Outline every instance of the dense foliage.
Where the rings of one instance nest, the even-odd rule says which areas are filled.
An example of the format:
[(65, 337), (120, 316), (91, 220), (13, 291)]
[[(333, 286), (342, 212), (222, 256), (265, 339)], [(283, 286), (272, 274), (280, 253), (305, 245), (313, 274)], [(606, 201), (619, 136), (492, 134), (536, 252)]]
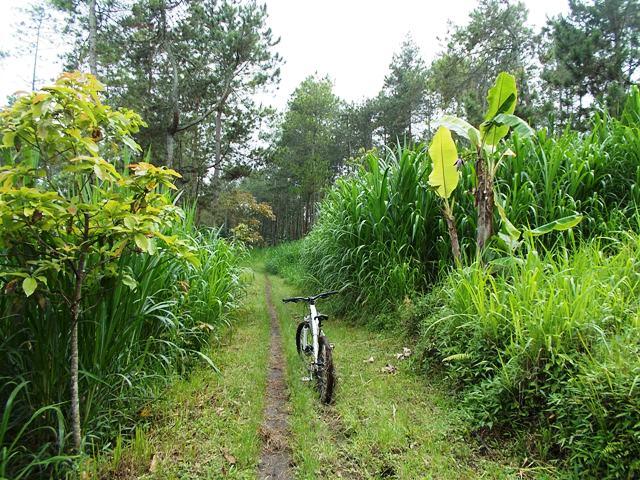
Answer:
[(192, 211), (188, 216), (175, 205), (167, 189), (173, 187), (174, 171), (145, 162), (130, 163), (139, 148), (130, 136), (142, 122), (135, 112), (112, 109), (101, 102), (100, 85), (91, 75), (64, 74), (56, 84), (18, 99), (14, 105), (0, 113), (2, 144), (0, 171), (0, 289), (0, 364), (2, 419), (0, 426), (0, 475), (20, 478), (47, 469), (49, 464), (63, 462), (71, 447), (79, 454), (88, 445), (98, 448), (120, 431), (130, 429), (135, 414), (172, 372), (184, 370), (198, 356), (212, 363), (199, 352), (238, 298), (240, 250), (212, 234), (195, 230)]
[(320, 219), (304, 243), (302, 261), (319, 284), (328, 289), (348, 287), (352, 297), (347, 300), (351, 306), (354, 299), (360, 305), (383, 309), (402, 300), (407, 293), (421, 289), (434, 279), (442, 262), (449, 258), (449, 246), (441, 240), (442, 228), (438, 200), (428, 189), (427, 181), (431, 166), (425, 151), (400, 148), (396, 151), (389, 150), (385, 159), (372, 152), (363, 157), (363, 164), (354, 175), (338, 180), (335, 187), (329, 191), (320, 208)]
[(430, 293), (415, 305), (408, 303), (403, 306), (405, 315), (418, 323), (423, 361), (431, 368), (444, 371), (461, 388), (463, 401), (473, 420), (473, 427), (501, 432), (524, 426), (535, 426), (538, 454), (549, 457), (565, 453), (576, 472), (599, 478), (629, 478), (639, 472), (640, 407), (637, 381), (640, 368), (638, 357), (640, 350), (638, 295), (640, 287), (638, 280), (640, 240), (636, 234), (614, 246), (591, 242), (572, 254), (561, 251), (544, 255), (533, 250), (498, 267), (487, 268), (477, 263), (451, 273)]
[[(638, 333), (638, 190), (640, 126), (640, 97), (635, 86), (626, 98), (623, 114), (617, 119), (602, 111), (593, 118), (590, 132), (542, 130), (525, 139), (514, 132), (503, 147), (510, 153), (495, 171), (496, 210), (492, 219), (497, 228), (481, 258), (477, 257), (473, 162), (466, 160), (476, 154), (463, 151), (459, 185), (450, 196), (463, 255), (461, 265), (454, 268), (447, 227), (437, 192), (430, 188), (431, 157), (423, 146), (367, 153), (354, 173), (338, 180), (321, 204), (318, 223), (301, 244), (279, 246), (266, 260), (273, 270), (302, 282), (310, 289), (345, 287), (341, 309), (373, 326), (404, 327), (418, 339), (423, 368), (445, 374), (457, 389), (473, 429), (482, 433), (530, 432), (525, 443), (541, 459), (566, 459), (566, 466), (578, 476), (616, 478), (637, 476), (638, 413), (637, 392), (639, 338)], [(291, 267), (297, 254), (299, 267)]]

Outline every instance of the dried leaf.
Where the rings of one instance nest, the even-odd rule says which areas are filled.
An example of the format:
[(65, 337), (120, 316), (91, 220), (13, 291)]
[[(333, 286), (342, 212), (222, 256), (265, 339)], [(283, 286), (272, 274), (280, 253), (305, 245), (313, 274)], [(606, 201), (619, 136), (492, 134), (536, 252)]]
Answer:
[(397, 372), (397, 368), (394, 366), (390, 364), (388, 364), (380, 370), (383, 372), (381, 373), (394, 374)]
[(412, 353), (412, 352), (409, 348), (405, 347), (404, 347), (402, 352), (396, 354), (396, 359), (401, 360), (408, 358)]
[(367, 358), (369, 359), (363, 360), (363, 363), (373, 363), (374, 361), (374, 357), (370, 356), (372, 357)]
[(157, 470), (158, 466), (158, 455), (156, 454), (154, 454), (151, 460), (149, 468), (149, 472), (153, 473)]
[(234, 465), (235, 465), (237, 461), (235, 457), (231, 454), (227, 451), (229, 450), (224, 449), (223, 451), (223, 455), (225, 459), (229, 464)]

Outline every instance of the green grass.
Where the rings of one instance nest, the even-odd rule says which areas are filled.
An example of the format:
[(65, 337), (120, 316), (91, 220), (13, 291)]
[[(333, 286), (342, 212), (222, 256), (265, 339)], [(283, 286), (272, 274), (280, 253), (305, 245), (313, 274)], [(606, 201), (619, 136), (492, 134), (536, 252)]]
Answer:
[[(137, 414), (142, 405), (156, 397), (174, 375), (186, 373), (195, 366), (210, 360), (201, 351), (228, 323), (228, 315), (239, 303), (243, 295), (240, 264), (244, 257), (244, 249), (219, 238), (214, 231), (199, 231), (192, 225), (193, 211), (182, 223), (174, 225), (171, 233), (197, 245), (199, 265), (195, 266), (165, 251), (150, 256), (132, 252), (122, 256), (115, 276), (128, 274), (138, 281), (135, 291), (114, 278), (94, 279), (84, 295), (82, 315), (79, 326), (81, 420), (87, 454), (108, 448), (118, 434), (134, 436), (139, 418)], [(26, 299), (14, 293), (0, 295), (0, 403), (4, 408), (17, 384), (23, 384), (12, 400), (10, 412), (0, 429), (0, 449), (7, 448), (8, 453), (0, 456), (0, 471), (11, 477), (26, 469), (33, 475), (63, 476), (71, 463), (64, 455), (68, 429), (68, 390), (69, 380), (68, 351), (70, 315), (61, 298)], [(64, 277), (49, 280), (50, 287)]]
[(531, 253), (521, 258), (512, 258), (510, 264), (490, 267), (476, 264), (454, 271), (432, 292), (409, 307), (420, 326), (421, 352), (429, 373), (442, 370), (462, 392), (461, 399), (476, 429), (503, 434), (531, 431), (532, 437), (528, 449), (541, 458), (565, 459), (578, 478), (585, 475), (596, 478), (632, 478), (640, 472), (640, 397), (637, 392), (640, 375), (640, 312), (639, 307), (640, 237), (631, 234), (618, 242), (590, 242), (573, 253)]
[[(220, 371), (219, 373), (207, 367), (198, 368), (188, 379), (179, 379), (168, 389), (162, 401), (150, 404), (144, 410), (150, 425), (145, 434), (146, 446), (128, 445), (117, 462), (112, 457), (105, 475), (127, 475), (132, 478), (151, 479), (216, 478), (254, 479), (261, 446), (260, 427), (263, 416), (269, 342), (269, 335), (266, 306), (264, 302), (264, 284), (261, 276), (256, 275), (249, 290), (247, 305), (236, 313), (237, 321), (232, 332), (207, 352)], [(153, 460), (155, 464), (153, 472), (148, 471)]]
[[(405, 346), (398, 337), (389, 333), (373, 333), (365, 328), (350, 326), (339, 320), (330, 319), (323, 329), (334, 346), (334, 356), (338, 377), (335, 405), (323, 407), (311, 386), (301, 381), (304, 369), (295, 349), (295, 329), (301, 308), (282, 304), (278, 300), (295, 292), (278, 277), (271, 277), (274, 301), (279, 315), (288, 367), (287, 375), (290, 392), (292, 441), (296, 478), (344, 478), (369, 479), (389, 477), (406, 479), (427, 478), (449, 479), (498, 478), (515, 478), (519, 470), (512, 464), (513, 460), (497, 451), (485, 456), (479, 455), (477, 446), (466, 437), (460, 410), (437, 383), (429, 384), (411, 369), (411, 360), (397, 360), (395, 355)], [(391, 363), (399, 369), (395, 374), (382, 373), (382, 368)], [(365, 362), (372, 356), (373, 363)]]

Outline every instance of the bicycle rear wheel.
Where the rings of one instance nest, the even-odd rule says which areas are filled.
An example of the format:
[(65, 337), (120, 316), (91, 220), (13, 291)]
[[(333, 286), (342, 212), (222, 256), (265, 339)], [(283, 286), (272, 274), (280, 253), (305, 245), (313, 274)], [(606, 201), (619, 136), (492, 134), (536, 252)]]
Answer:
[(319, 336), (319, 349), (318, 362), (316, 374), (316, 384), (320, 397), (321, 402), (325, 404), (330, 404), (333, 399), (335, 384), (335, 375), (332, 354), (332, 348), (325, 336)]

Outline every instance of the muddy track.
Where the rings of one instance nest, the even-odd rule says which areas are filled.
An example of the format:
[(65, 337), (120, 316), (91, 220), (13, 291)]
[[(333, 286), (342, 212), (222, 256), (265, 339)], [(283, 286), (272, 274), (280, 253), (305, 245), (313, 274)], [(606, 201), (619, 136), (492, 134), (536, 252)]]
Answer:
[(293, 479), (291, 467), (292, 459), (289, 443), (288, 414), (288, 394), (286, 386), (285, 373), (286, 366), (282, 346), (282, 340), (277, 316), (271, 297), (271, 286), (268, 276), (265, 274), (265, 295), (270, 318), (270, 357), (266, 391), (266, 401), (264, 417), (264, 422), (261, 428), (261, 433), (263, 444), (258, 470), (258, 479), (262, 480), (281, 479)]

